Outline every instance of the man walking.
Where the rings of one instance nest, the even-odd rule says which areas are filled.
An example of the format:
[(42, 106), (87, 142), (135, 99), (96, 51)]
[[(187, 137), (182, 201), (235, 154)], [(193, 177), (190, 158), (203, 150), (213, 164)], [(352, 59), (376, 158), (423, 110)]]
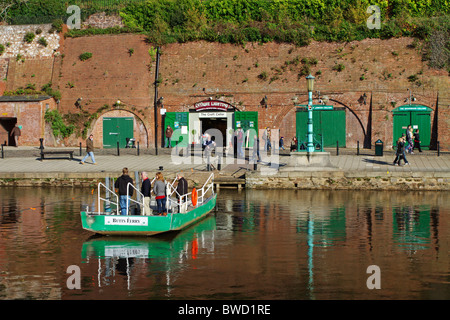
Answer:
[(86, 141), (86, 152), (87, 152), (86, 156), (82, 159), (80, 163), (83, 164), (84, 164), (86, 159), (90, 156), (94, 165), (97, 165), (96, 161), (95, 163), (94, 153), (93, 134), (91, 134)]

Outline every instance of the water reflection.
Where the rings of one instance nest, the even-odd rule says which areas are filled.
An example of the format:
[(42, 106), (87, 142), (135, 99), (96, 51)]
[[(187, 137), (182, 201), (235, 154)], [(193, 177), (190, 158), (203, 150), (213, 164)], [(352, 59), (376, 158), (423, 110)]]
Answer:
[(138, 273), (147, 268), (151, 270), (153, 265), (164, 266), (158, 271), (165, 271), (167, 289), (168, 289), (166, 296), (170, 298), (170, 279), (177, 277), (179, 273), (183, 271), (183, 266), (189, 260), (195, 260), (200, 249), (205, 249), (213, 251), (214, 245), (214, 231), (216, 228), (216, 221), (214, 216), (209, 216), (197, 224), (181, 232), (177, 232), (155, 237), (114, 237), (94, 236), (83, 243), (82, 250), (82, 254), (83, 262), (87, 263), (98, 262), (98, 273), (97, 278), (99, 287), (107, 286), (115, 283), (117, 276), (125, 276), (127, 280), (127, 290), (131, 290), (132, 280), (133, 273)]
[[(450, 299), (449, 247), (450, 207), (448, 192), (291, 191), (283, 190), (259, 191), (220, 190), (215, 214), (185, 231), (156, 238), (132, 238), (96, 237), (81, 228), (79, 208), (95, 203), (95, 195), (88, 189), (22, 188), (0, 188), (0, 299)], [(367, 266), (377, 264), (382, 271), (382, 290), (367, 290)], [(71, 290), (66, 287), (66, 268), (71, 265), (81, 266), (81, 290)]]

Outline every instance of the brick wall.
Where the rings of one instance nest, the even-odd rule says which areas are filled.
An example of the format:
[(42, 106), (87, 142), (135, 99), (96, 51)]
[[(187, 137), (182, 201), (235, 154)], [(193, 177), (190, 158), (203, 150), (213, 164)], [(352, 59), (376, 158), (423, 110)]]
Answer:
[[(286, 44), (247, 44), (243, 46), (202, 42), (171, 44), (162, 47), (159, 95), (164, 97), (164, 105), (168, 111), (187, 111), (197, 102), (211, 97), (229, 102), (242, 111), (258, 111), (260, 128), (267, 126), (280, 129), (280, 134), (290, 139), (295, 131), (295, 104), (306, 104), (307, 100), (305, 76), (298, 76), (304, 66), (300, 59), (305, 58), (318, 60), (310, 68), (311, 73), (316, 76), (314, 102), (318, 102), (318, 90), (321, 97), (327, 96), (333, 105), (346, 108), (347, 120), (347, 147), (355, 147), (358, 140), (362, 146), (365, 132), (372, 132), (370, 145), (380, 138), (384, 141), (386, 147), (392, 144), (392, 109), (404, 104), (409, 95), (408, 88), (412, 90), (416, 103), (428, 106), (434, 110), (439, 92), (439, 114), (438, 137), (443, 148), (450, 149), (450, 144), (448, 107), (450, 102), (448, 71), (430, 69), (417, 50), (411, 47), (413, 39), (401, 38), (386, 40), (371, 39), (346, 44), (312, 42), (308, 47), (297, 47)], [(124, 110), (139, 115), (147, 133), (149, 145), (153, 145), (154, 137), (153, 105), (154, 95), (155, 63), (147, 52), (152, 45), (145, 42), (145, 35), (107, 35), (65, 39), (61, 52), (65, 57), (54, 57), (52, 83), (63, 94), (59, 107), (62, 112), (78, 112), (74, 103), (79, 97), (83, 97), (83, 108), (93, 113), (105, 104), (112, 105), (119, 99), (124, 102)], [(85, 61), (78, 60), (82, 52), (92, 52), (92, 58)], [(27, 78), (26, 70), (15, 72), (15, 79)], [(268, 96), (268, 108), (261, 107), (260, 102), (264, 96)], [(366, 104), (357, 102), (363, 93), (367, 95)], [(371, 96), (372, 100), (372, 126), (369, 125)], [(414, 74), (418, 79), (413, 83), (407, 79)], [(339, 64), (344, 68), (341, 72), (334, 70)]]

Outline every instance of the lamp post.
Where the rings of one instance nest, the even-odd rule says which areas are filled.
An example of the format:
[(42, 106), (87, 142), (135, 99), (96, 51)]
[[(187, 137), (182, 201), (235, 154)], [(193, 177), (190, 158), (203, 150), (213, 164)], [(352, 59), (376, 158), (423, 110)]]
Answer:
[(307, 152), (314, 152), (315, 148), (314, 149), (313, 136), (313, 113), (312, 98), (312, 94), (314, 86), (314, 81), (315, 77), (310, 74), (306, 78), (307, 82), (308, 98), (308, 112), (307, 131), (307, 135), (308, 139), (307, 146)]

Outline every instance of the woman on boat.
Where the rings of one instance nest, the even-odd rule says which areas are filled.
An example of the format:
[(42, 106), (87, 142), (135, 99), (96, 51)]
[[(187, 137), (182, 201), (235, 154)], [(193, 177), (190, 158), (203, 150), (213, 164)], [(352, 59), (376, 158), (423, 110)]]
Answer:
[(157, 204), (157, 215), (166, 215), (166, 185), (163, 176), (161, 172), (156, 173), (156, 180), (154, 184), (153, 191), (154, 191)]

